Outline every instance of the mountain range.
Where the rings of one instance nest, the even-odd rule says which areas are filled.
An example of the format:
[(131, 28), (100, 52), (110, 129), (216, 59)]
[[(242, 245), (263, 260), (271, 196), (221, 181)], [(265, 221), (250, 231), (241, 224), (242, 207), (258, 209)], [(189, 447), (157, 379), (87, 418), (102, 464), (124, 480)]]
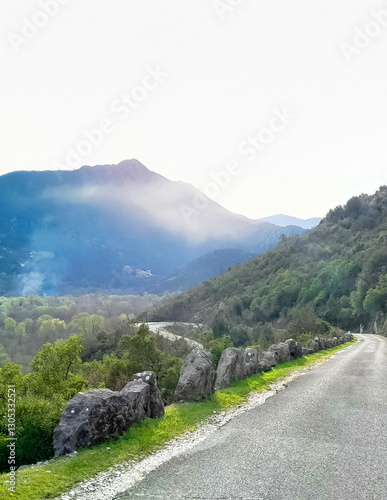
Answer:
[(278, 226), (282, 226), (284, 227), (290, 225), (295, 225), (307, 230), (311, 229), (318, 225), (321, 222), (322, 218), (314, 218), (302, 219), (282, 214), (277, 214), (277, 215), (261, 218), (258, 220), (268, 222), (274, 224)]
[(242, 263), (276, 245), (282, 234), (286, 236), (303, 233), (304, 229), (295, 225), (280, 227), (268, 222), (252, 220), (229, 211), (207, 197), (190, 184), (172, 181), (150, 170), (133, 158), (114, 165), (85, 166), (77, 170), (47, 171), (19, 171), (0, 176), (0, 295), (39, 294), (57, 295), (91, 293), (159, 293), (181, 291), (223, 272), (238, 262)]

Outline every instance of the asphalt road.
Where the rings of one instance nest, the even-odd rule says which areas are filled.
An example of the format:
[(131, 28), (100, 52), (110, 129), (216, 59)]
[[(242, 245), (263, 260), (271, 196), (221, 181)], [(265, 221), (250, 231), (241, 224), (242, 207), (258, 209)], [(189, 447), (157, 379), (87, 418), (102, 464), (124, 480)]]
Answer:
[(373, 335), (357, 335), (359, 342), (322, 365), (291, 382), (287, 388), (267, 400), (265, 404), (236, 417), (207, 440), (184, 454), (170, 460), (148, 475), (133, 488), (116, 498), (122, 500), (230, 499), (329, 500), (387, 499), (387, 341)]

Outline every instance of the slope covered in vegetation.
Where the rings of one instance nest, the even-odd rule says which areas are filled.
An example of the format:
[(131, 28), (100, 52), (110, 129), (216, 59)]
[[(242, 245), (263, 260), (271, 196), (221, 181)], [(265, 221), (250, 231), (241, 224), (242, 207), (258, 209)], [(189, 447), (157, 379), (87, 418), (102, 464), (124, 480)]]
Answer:
[(242, 265), (238, 264), (224, 275), (212, 279), (165, 303), (153, 316), (153, 320), (171, 320), (196, 321), (211, 327), (216, 337), (230, 333), (234, 344), (242, 345), (252, 339), (259, 341), (263, 333), (263, 325), (267, 322), (274, 322), (277, 327), (308, 334), (313, 333), (317, 322), (323, 329), (326, 322), (344, 329), (357, 329), (361, 323), (368, 327), (378, 327), (383, 333), (387, 304), (387, 187), (383, 186), (373, 195), (363, 195), (351, 198), (345, 206), (340, 206), (330, 211), (317, 227), (307, 233), (288, 238), (284, 236), (276, 247)]
[(173, 398), (184, 356), (180, 357), (169, 355), (157, 347), (157, 338), (149, 335), (148, 326), (142, 325), (134, 331), (118, 335), (119, 339), (110, 354), (104, 354), (102, 358), (84, 362), (84, 344), (85, 338), (82, 334), (73, 335), (66, 339), (60, 338), (53, 343), (47, 342), (38, 350), (31, 363), (31, 371), (23, 376), (21, 365), (9, 362), (2, 367), (0, 362), (0, 472), (8, 470), (8, 425), (7, 410), (9, 385), (14, 388), (16, 397), (15, 408), (17, 427), (14, 432), (17, 439), (16, 457), (18, 466), (53, 457), (53, 433), (68, 402), (78, 392), (93, 388), (106, 388), (119, 391), (130, 381), (133, 374), (149, 369), (156, 373), (164, 401), (169, 404)]

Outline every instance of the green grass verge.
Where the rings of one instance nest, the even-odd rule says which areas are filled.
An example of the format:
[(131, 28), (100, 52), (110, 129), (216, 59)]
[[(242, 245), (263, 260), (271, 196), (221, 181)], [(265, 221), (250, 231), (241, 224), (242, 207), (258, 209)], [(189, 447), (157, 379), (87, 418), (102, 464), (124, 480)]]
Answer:
[(261, 391), (269, 388), (271, 384), (285, 378), (295, 370), (311, 367), (313, 364), (327, 360), (332, 355), (356, 341), (354, 341), (277, 366), (273, 370), (233, 384), (225, 390), (217, 391), (212, 399), (197, 403), (186, 403), (172, 405), (166, 408), (166, 412), (163, 418), (155, 420), (148, 419), (132, 426), (129, 432), (116, 441), (112, 441), (101, 445), (79, 451), (78, 455), (72, 458), (64, 457), (51, 462), (47, 465), (32, 468), (20, 471), (17, 475), (16, 493), (8, 492), (8, 474), (1, 474), (0, 487), (0, 498), (4, 499), (33, 500), (39, 500), (56, 497), (72, 488), (77, 482), (91, 477), (100, 472), (105, 471), (111, 466), (133, 459), (143, 457), (162, 447), (173, 438), (186, 432), (195, 430), (202, 421), (216, 412), (226, 410), (244, 402), (251, 391)]

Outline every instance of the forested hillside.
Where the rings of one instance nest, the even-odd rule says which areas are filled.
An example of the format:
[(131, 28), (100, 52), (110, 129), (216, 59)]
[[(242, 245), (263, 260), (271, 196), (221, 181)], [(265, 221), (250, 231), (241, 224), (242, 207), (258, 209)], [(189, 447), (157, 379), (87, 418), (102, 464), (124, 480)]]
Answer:
[(43, 297), (33, 295), (25, 297), (0, 297), (0, 367), (10, 360), (23, 366), (24, 371), (29, 371), (28, 365), (44, 343), (68, 338), (72, 335), (83, 335), (83, 347), (82, 360), (102, 359), (103, 354), (112, 352), (121, 335), (133, 332), (133, 319), (139, 312), (145, 309), (150, 310), (160, 302), (161, 298), (155, 295), (136, 296), (132, 295), (120, 296), (94, 295), (55, 297)]
[(197, 321), (212, 327), (215, 336), (230, 333), (235, 344), (243, 344), (249, 339), (256, 328), (266, 322), (272, 322), (279, 328), (293, 329), (296, 325), (299, 333), (313, 333), (305, 318), (314, 316), (344, 329), (357, 329), (361, 323), (370, 328), (387, 329), (384, 323), (387, 310), (387, 187), (383, 186), (373, 195), (363, 195), (351, 198), (345, 206), (340, 206), (330, 211), (317, 227), (307, 233), (288, 238), (283, 236), (277, 247), (253, 258), (243, 265), (238, 264), (222, 276), (214, 278), (165, 303), (152, 317), (156, 320), (174, 320)]

